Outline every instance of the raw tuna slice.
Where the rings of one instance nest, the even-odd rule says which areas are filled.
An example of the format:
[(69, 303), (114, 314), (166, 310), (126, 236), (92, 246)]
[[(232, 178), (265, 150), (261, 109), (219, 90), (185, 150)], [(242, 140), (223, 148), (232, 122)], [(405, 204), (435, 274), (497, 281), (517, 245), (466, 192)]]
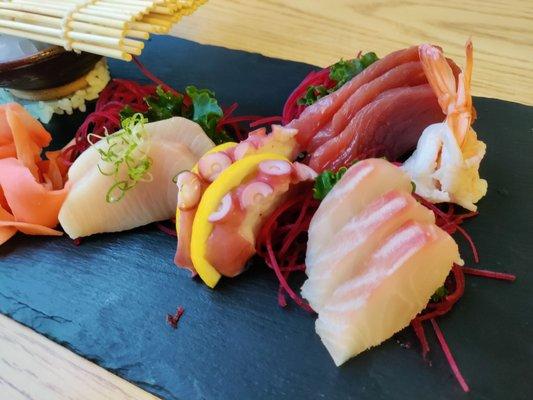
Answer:
[(461, 263), (457, 245), (447, 233), (434, 225), (409, 222), (388, 238), (378, 251), (374, 253), (365, 266), (365, 271), (338, 288), (319, 314), (316, 324), (316, 330), (337, 366), (369, 348), (379, 344), (408, 325), (411, 320), (425, 307), (431, 296), (438, 287), (442, 286), (454, 262)]
[(354, 93), (351, 96), (334, 115), (331, 122), (318, 131), (311, 141), (308, 147), (308, 151), (312, 152), (328, 140), (342, 132), (350, 122), (362, 108), (373, 100), (379, 95), (390, 89), (408, 86), (415, 86), (427, 83), (427, 81), (421, 61), (413, 61), (395, 67), (370, 82), (363, 85)]
[(306, 108), (298, 119), (294, 120), (288, 124), (288, 127), (298, 129), (298, 133), (297, 140), (304, 150), (309, 142), (319, 129), (331, 120), (333, 116), (355, 91), (363, 85), (375, 79), (395, 67), (404, 63), (415, 61), (419, 61), (418, 49), (417, 45), (409, 48), (391, 53), (368, 67), (338, 90), (331, 94), (324, 97), (312, 105)]
[(327, 169), (336, 169), (349, 164), (355, 160), (371, 157), (385, 157), (393, 162), (415, 147), (422, 132), (428, 125), (442, 121), (445, 117), (429, 84), (418, 86), (392, 89), (383, 93), (372, 102), (359, 111), (342, 133), (325, 143), (312, 154), (309, 165), (318, 172)]
[(345, 282), (359, 275), (366, 260), (384, 240), (404, 224), (411, 220), (419, 222), (432, 223), (436, 222), (434, 215), (430, 210), (418, 203), (410, 193), (394, 190), (376, 199), (358, 215), (354, 217), (339, 231), (333, 237), (329, 245), (322, 250), (314, 259), (306, 258), (306, 266), (310, 269), (309, 278), (302, 287), (302, 294), (316, 312), (320, 312), (322, 308), (336, 288)]
[[(339, 231), (350, 220), (370, 204), (373, 200), (391, 190), (398, 190), (406, 192), (410, 192), (412, 188), (408, 175), (392, 164), (382, 159), (367, 159), (356, 164), (347, 171), (331, 192), (325, 197), (310, 223), (308, 245), (306, 258), (310, 260), (316, 259), (317, 255), (330, 243), (335, 233)], [(308, 273), (312, 273), (313, 265), (307, 267)]]

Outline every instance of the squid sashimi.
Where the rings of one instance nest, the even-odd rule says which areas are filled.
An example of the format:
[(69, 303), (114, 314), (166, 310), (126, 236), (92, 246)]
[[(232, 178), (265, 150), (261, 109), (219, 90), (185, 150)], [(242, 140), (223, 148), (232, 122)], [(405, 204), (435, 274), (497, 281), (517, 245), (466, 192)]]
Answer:
[(308, 147), (308, 152), (314, 152), (318, 147), (343, 131), (348, 124), (363, 107), (369, 103), (376, 97), (387, 90), (399, 87), (412, 86), (416, 86), (427, 83), (423, 68), (420, 61), (412, 61), (397, 66), (371, 81), (363, 85), (354, 93), (347, 100), (333, 116), (331, 122), (324, 127), (313, 136)]
[(369, 259), (362, 273), (338, 287), (322, 309), (316, 323), (316, 330), (337, 366), (369, 348), (378, 345), (408, 325), (411, 320), (425, 307), (431, 296), (444, 282), (454, 263), (461, 263), (457, 245), (448, 234), (433, 224), (409, 222), (391, 235)]
[(360, 274), (365, 261), (383, 241), (387, 237), (407, 222), (411, 220), (419, 222), (434, 223), (435, 219), (434, 214), (428, 209), (417, 202), (409, 192), (403, 192), (399, 190), (393, 190), (377, 198), (372, 202), (360, 213), (347, 222), (329, 241), (328, 245), (314, 258), (308, 257), (306, 261), (309, 276), (302, 288), (302, 295), (316, 312), (320, 312), (323, 306), (337, 287)]
[[(239, 143), (225, 143), (212, 149), (200, 158), (197, 165), (192, 168), (191, 173), (180, 174), (177, 179), (177, 184), (180, 189), (176, 214), (177, 248), (174, 261), (177, 266), (189, 269), (194, 275), (196, 271), (191, 256), (191, 236), (193, 232), (192, 227), (200, 200), (205, 190), (229, 167), (241, 160), (251, 156), (265, 154), (274, 154), (285, 160), (291, 160), (296, 157), (298, 146), (295, 138), (297, 133), (295, 129), (286, 128), (273, 124), (270, 134), (263, 128), (250, 132), (247, 139)], [(248, 240), (240, 241), (241, 235), (228, 235), (228, 239), (236, 240), (232, 248), (238, 253), (230, 255), (228, 251), (221, 252), (219, 268), (227, 275), (234, 275), (243, 268), (243, 263), (234, 257), (238, 255), (242, 259), (246, 259), (255, 252), (254, 243), (249, 234)], [(311, 179), (315, 176), (313, 171), (300, 164), (297, 169)], [(275, 188), (283, 187), (277, 180)], [(229, 268), (230, 264), (234, 264), (235, 268)], [(218, 250), (211, 252), (216, 254)], [(271, 196), (272, 199), (278, 196)], [(247, 247), (247, 251), (242, 250)]]
[(88, 236), (96, 233), (121, 231), (144, 225), (156, 221), (168, 219), (174, 216), (177, 192), (173, 179), (180, 171), (190, 169), (204, 152), (213, 147), (213, 143), (205, 134), (199, 125), (187, 119), (176, 117), (168, 120), (145, 124), (140, 120), (111, 135), (104, 138), (89, 148), (74, 162), (69, 171), (69, 182), (70, 190), (59, 214), (59, 219), (64, 230), (72, 238)]
[(23, 107), (15, 103), (0, 106), (0, 244), (4, 243), (18, 231), (32, 235), (61, 235), (62, 233), (53, 229), (58, 223), (58, 213), (67, 193), (64, 187), (66, 169), (61, 160), (58, 152), (46, 152), (48, 159), (41, 159), (41, 153), (43, 148), (48, 146), (51, 140), (51, 136), (40, 123), (31, 117)]
[(336, 169), (348, 165), (355, 160), (370, 157), (380, 157), (384, 156), (393, 161), (414, 148), (422, 132), (427, 125), (441, 120), (444, 116), (436, 98), (429, 84), (418, 86), (392, 89), (382, 93), (373, 101), (360, 110), (340, 134), (325, 143), (312, 154), (309, 164), (314, 170)]
[[(406, 192), (410, 192), (412, 188), (410, 178), (397, 167), (383, 159), (368, 159), (359, 162), (350, 168), (348, 170), (336, 185), (334, 189), (325, 197), (313, 218), (310, 225), (308, 234), (309, 238), (306, 259), (314, 260), (323, 249), (330, 242), (332, 237), (350, 220), (368, 206), (368, 204), (378, 197), (392, 190), (400, 190)], [(308, 273), (312, 273), (314, 262), (307, 266)]]
[(472, 211), (476, 210), (476, 204), (487, 193), (487, 182), (479, 177), (479, 167), (486, 150), (485, 144), (477, 138), (476, 132), (471, 127), (474, 116), (470, 87), (473, 62), (473, 46), (469, 40), (466, 47), (466, 70), (456, 78), (446, 61), (440, 49), (430, 45), (421, 45), (419, 51), (426, 74), (443, 110), (446, 114), (446, 119), (442, 122), (430, 125), (423, 132), (419, 140), (415, 151), (402, 167), (411, 177), (416, 184), (416, 193), (434, 203), (452, 202)]
[(306, 149), (309, 142), (316, 134), (321, 127), (325, 126), (348, 99), (353, 94), (363, 85), (377, 78), (393, 68), (404, 63), (411, 62), (419, 60), (417, 47), (415, 46), (402, 50), (396, 51), (373, 63), (334, 93), (324, 97), (312, 105), (305, 109), (299, 118), (289, 123), (288, 127), (297, 129), (299, 133), (297, 139), (303, 149)]

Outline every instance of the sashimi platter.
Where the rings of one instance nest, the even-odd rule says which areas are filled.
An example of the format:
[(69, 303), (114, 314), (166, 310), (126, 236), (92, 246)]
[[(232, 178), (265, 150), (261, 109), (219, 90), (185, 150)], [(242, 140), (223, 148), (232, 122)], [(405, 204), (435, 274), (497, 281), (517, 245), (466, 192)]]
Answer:
[[(397, 396), (387, 388), (388, 374), (378, 372), (392, 350), (394, 361), (387, 371), (400, 377), (405, 373), (398, 350), (420, 386), (427, 375), (440, 385), (436, 399), (476, 391), (486, 364), (472, 369), (469, 359), (493, 351), (461, 325), (467, 308), (485, 286), (494, 298), (509, 297), (522, 278), (519, 271), (494, 259), (477, 244), (488, 236), (497, 245), (500, 236), (518, 235), (494, 228), (476, 230), (498, 205), (485, 199), (493, 183), (484, 166), (491, 152), (489, 136), (506, 135), (473, 128), (475, 122), (497, 117), (477, 108), (470, 89), (475, 69), (475, 43), (466, 40), (463, 56), (451, 59), (437, 43), (420, 43), (385, 55), (363, 50), (326, 68), (299, 65), (284, 82), (278, 71), (282, 96), (257, 90), (253, 80), (241, 82), (253, 95), (243, 98), (207, 85), (221, 79), (227, 88), (240, 77), (199, 67), (192, 82), (185, 82), (188, 65), (177, 61), (164, 69), (165, 59), (151, 60), (149, 51), (129, 63), (117, 60), (98, 64), (105, 81), (96, 94), (74, 110), (67, 104), (49, 123), (35, 109), (36, 103), (11, 99), (0, 106), (0, 291), (7, 297), (0, 302), (0, 311), (61, 342), (67, 342), (72, 349), (164, 398), (313, 398), (306, 390), (301, 397), (291, 382), (310, 351), (321, 370), (327, 370), (328, 392), (315, 383), (314, 393), (333, 398), (429, 398), (430, 392), (402, 390)], [(156, 367), (137, 353), (135, 371), (123, 370), (111, 360), (123, 336), (100, 324), (100, 319), (135, 314), (135, 308), (112, 302), (114, 277), (128, 263), (147, 275), (134, 283), (139, 314), (153, 315), (150, 338), (165, 337), (166, 348), (188, 348), (186, 357), (165, 366), (165, 376), (174, 376), (175, 385), (159, 381)], [(75, 289), (84, 293), (106, 283), (109, 299), (89, 305), (92, 310), (84, 319), (86, 297), (68, 296), (81, 330), (63, 334), (62, 328), (30, 323), (7, 298), (24, 294), (25, 269), (18, 266), (28, 254), (35, 255), (25, 272), (61, 281), (61, 270), (71, 270), (63, 283), (51, 284), (56, 294), (30, 282), (45, 304), (62, 302), (61, 284), (102, 268), (94, 257), (101, 253), (110, 261), (105, 275)], [(232, 359), (231, 368), (246, 370), (229, 339), (234, 332), (229, 321), (249, 319), (271, 323), (238, 333), (243, 353), (261, 352), (256, 363), (265, 363), (264, 378), (257, 378), (265, 392), (241, 391), (235, 382), (229, 392), (194, 392), (192, 387), (206, 383), (184, 364), (200, 366), (214, 340), (219, 342), (218, 358)], [(302, 349), (290, 354), (293, 371), (284, 377), (277, 370), (285, 359), (270, 359), (268, 350), (257, 350), (272, 334), (278, 343), (299, 343), (283, 347)], [(261, 74), (292, 63), (260, 58), (268, 68), (243, 61), (239, 68), (255, 70), (260, 89), (274, 84)], [(156, 260), (176, 296), (169, 302), (150, 282)], [(500, 340), (521, 327), (497, 326), (498, 311), (484, 329), (500, 329)], [(156, 40), (152, 46), (193, 46), (184, 41), (169, 38)], [(119, 332), (143, 330), (125, 316)], [(529, 341), (525, 354), (507, 355), (521, 366), (532, 350)], [(359, 379), (359, 389), (336, 383), (337, 378), (343, 382)], [(87, 347), (81, 343), (88, 337), (104, 336)], [(207, 318), (200, 334), (194, 318)], [(470, 313), (492, 314), (488, 306)], [(135, 240), (141, 251), (129, 248), (128, 240)], [(254, 105), (270, 100), (270, 110)], [(450, 328), (461, 333), (446, 337)], [(523, 333), (532, 332), (524, 320)]]

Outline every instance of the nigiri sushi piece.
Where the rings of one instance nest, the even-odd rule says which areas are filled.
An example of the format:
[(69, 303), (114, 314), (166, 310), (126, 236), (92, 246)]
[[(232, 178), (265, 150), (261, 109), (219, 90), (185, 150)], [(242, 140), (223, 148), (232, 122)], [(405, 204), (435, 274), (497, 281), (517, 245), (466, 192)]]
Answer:
[(392, 164), (382, 159), (368, 159), (359, 162), (352, 166), (337, 183), (335, 187), (322, 201), (310, 224), (308, 235), (309, 235), (306, 259), (311, 261), (306, 270), (310, 274), (316, 264), (312, 262), (318, 255), (331, 241), (334, 236), (348, 221), (367, 207), (370, 202), (389, 191), (397, 189), (406, 192), (410, 192), (412, 188), (409, 176)]
[[(171, 218), (175, 211), (177, 191), (173, 178), (180, 172), (191, 168), (202, 154), (213, 147), (213, 143), (196, 123), (181, 117), (176, 117), (168, 120), (136, 125), (130, 128), (133, 133), (129, 133), (128, 143), (136, 142), (135, 150), (130, 154), (128, 159), (117, 166), (111, 155), (120, 152), (125, 143), (124, 139), (125, 129), (104, 138), (82, 153), (69, 170), (69, 193), (59, 213), (59, 220), (66, 233), (73, 239), (103, 232), (114, 232), (127, 230), (153, 222)], [(137, 173), (138, 166), (145, 167), (146, 173), (131, 187), (129, 181), (132, 175)], [(132, 167), (138, 160), (140, 165)]]
[(487, 192), (487, 181), (480, 178), (479, 168), (486, 151), (486, 144), (479, 140), (476, 133), (471, 126), (474, 116), (470, 87), (473, 59), (473, 44), (469, 41), (466, 46), (466, 69), (456, 78), (440, 49), (430, 45), (421, 45), (419, 51), (425, 72), (446, 117), (445, 121), (429, 125), (423, 132), (413, 153), (402, 167), (416, 184), (416, 193), (434, 203), (453, 202), (473, 212), (477, 209), (476, 204)]
[(316, 322), (316, 330), (337, 366), (371, 347), (378, 345), (408, 325), (411, 320), (425, 307), (431, 296), (444, 282), (454, 263), (462, 264), (457, 245), (448, 234), (433, 224), (414, 222), (408, 222), (385, 240), (378, 250), (372, 255), (364, 267), (364, 271), (338, 287), (322, 309)]
[(431, 211), (417, 202), (409, 192), (398, 190), (392, 190), (374, 200), (362, 211), (346, 223), (331, 239), (330, 243), (314, 258), (307, 257), (306, 264), (309, 268), (308, 277), (302, 288), (302, 295), (316, 312), (320, 312), (337, 287), (361, 274), (365, 262), (384, 240), (409, 220), (427, 223), (435, 223), (435, 216)]

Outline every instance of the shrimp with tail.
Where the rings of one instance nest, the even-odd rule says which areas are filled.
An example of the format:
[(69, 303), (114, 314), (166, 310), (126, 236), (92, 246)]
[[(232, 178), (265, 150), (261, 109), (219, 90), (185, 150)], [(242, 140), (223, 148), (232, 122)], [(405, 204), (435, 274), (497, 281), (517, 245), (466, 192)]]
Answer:
[(487, 181), (479, 177), (479, 167), (486, 151), (486, 144), (479, 140), (471, 125), (475, 117), (471, 94), (471, 78), (473, 66), (473, 46), (470, 40), (466, 43), (466, 66), (456, 79), (441, 50), (429, 44), (419, 45), (419, 54), (427, 79), (436, 95), (446, 118), (443, 122), (430, 125), (423, 132), (418, 142), (416, 149), (401, 168), (408, 173), (416, 186), (416, 193), (433, 203), (450, 202), (455, 203), (471, 211), (477, 211), (476, 203), (487, 193)]

